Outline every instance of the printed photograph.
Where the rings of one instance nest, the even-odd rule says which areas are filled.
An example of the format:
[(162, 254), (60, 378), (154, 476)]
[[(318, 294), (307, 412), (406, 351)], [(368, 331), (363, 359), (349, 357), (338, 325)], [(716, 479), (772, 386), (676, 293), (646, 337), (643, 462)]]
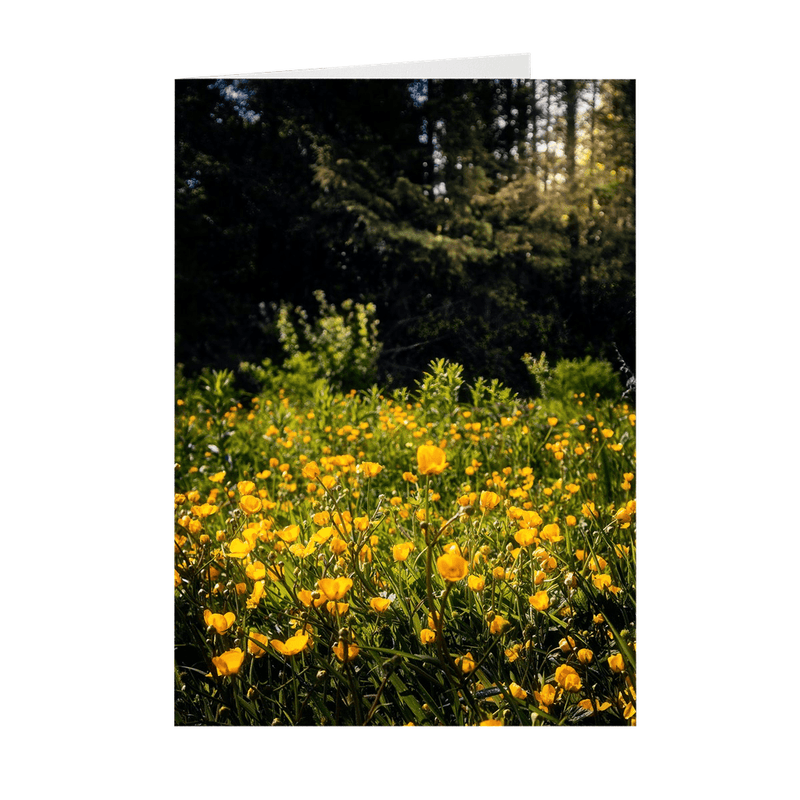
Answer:
[(174, 724), (179, 726), (636, 726), (636, 86), (632, 79), (285, 79), (184, 79), (175, 81), (175, 271)]

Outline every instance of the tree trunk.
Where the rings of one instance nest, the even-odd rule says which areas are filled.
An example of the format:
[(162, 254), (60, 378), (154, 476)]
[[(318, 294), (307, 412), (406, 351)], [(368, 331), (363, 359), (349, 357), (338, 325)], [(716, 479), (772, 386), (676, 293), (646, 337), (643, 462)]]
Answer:
[(536, 79), (531, 81), (529, 94), (530, 102), (530, 117), (526, 131), (529, 129), (532, 137), (529, 144), (529, 148), (531, 163), (531, 171), (535, 180), (537, 173), (537, 148), (536, 125), (537, 115), (536, 92)]
[(551, 157), (550, 150), (550, 110), (552, 87), (552, 80), (546, 80), (547, 89), (545, 107), (545, 129), (544, 136), (546, 147), (544, 163), (544, 191), (548, 192), (548, 184), (550, 176)]
[(566, 124), (565, 147), (566, 167), (568, 186), (570, 190), (574, 188), (575, 170), (576, 128), (576, 110), (578, 94), (578, 88), (576, 80), (564, 80), (564, 87), (566, 106)]

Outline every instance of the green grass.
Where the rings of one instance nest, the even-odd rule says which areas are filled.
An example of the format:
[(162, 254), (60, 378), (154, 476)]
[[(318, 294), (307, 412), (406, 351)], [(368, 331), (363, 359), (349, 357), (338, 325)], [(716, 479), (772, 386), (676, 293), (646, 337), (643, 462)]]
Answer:
[[(175, 723), (182, 725), (473, 725), (492, 719), (507, 725), (635, 725), (635, 420), (632, 409), (600, 398), (558, 398), (558, 421), (545, 402), (520, 399), (496, 384), (462, 385), (460, 367), (439, 362), (416, 390), (383, 396), (378, 390), (340, 394), (318, 386), (305, 396), (237, 394), (231, 373), (210, 373), (193, 383), (181, 378), (177, 384), (176, 447)], [(416, 452), (426, 443), (444, 450), (448, 465), (438, 474), (421, 475)], [(444, 581), (436, 562), (451, 548), (467, 569), (464, 578)], [(352, 582), (337, 606), (320, 591), (320, 579), (345, 578)], [(205, 611), (233, 616), (231, 627), (208, 628)], [(341, 662), (333, 648), (343, 640), (359, 648), (354, 658)], [(297, 637), (305, 646), (293, 655), (272, 644)], [(393, 546), (407, 541), (415, 546), (405, 561), (395, 561)], [(550, 606), (539, 612), (528, 598), (546, 590)], [(536, 541), (521, 547), (515, 534), (536, 527)], [(238, 648), (245, 654), (225, 668), (217, 658)], [(369, 603), (380, 596), (392, 601), (380, 614)], [(608, 658), (621, 653), (624, 671), (611, 669)], [(484, 577), (482, 591), (469, 588), (468, 576)], [(426, 628), (436, 634), (429, 644), (420, 639)], [(489, 625), (500, 617), (507, 622), (492, 633)], [(381, 466), (371, 478), (366, 462)], [(594, 714), (589, 704), (609, 704)]]

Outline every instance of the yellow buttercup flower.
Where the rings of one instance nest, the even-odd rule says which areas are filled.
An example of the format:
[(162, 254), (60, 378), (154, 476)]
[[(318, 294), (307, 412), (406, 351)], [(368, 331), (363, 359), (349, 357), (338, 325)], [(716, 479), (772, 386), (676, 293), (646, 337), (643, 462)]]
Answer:
[(399, 562), (406, 560), (411, 552), (415, 549), (415, 545), (411, 542), (404, 542), (399, 544), (394, 545), (392, 549), (392, 553), (394, 561)]
[(457, 667), (458, 667), (465, 673), (471, 673), (476, 668), (476, 663), (470, 651), (465, 656), (454, 659)]
[(510, 627), (511, 623), (506, 619), (498, 615), (495, 615), (489, 625), (490, 633), (495, 634), (500, 634), (505, 632)]
[(389, 598), (375, 597), (370, 600), (370, 607), (374, 610), (379, 613), (384, 612), (388, 608), (392, 601)]
[(612, 580), (610, 575), (604, 574), (600, 574), (593, 576), (592, 581), (596, 589), (602, 590), (610, 586)]
[(468, 494), (464, 495), (457, 498), (457, 502), (461, 507), (474, 506), (478, 501), (478, 496), (476, 492), (471, 492)]
[(420, 641), (424, 644), (429, 644), (435, 641), (436, 635), (435, 631), (429, 628), (423, 628), (420, 632)]
[(299, 525), (290, 525), (285, 528), (276, 532), (279, 538), (286, 543), (290, 543), (295, 541), (299, 537), (300, 529)]
[(220, 676), (225, 676), (237, 674), (244, 660), (244, 652), (238, 647), (223, 653), (218, 657), (212, 658), (212, 662)]
[(557, 690), (552, 684), (545, 684), (540, 691), (534, 691), (534, 697), (542, 710), (547, 710), (552, 705), (556, 698)]
[(606, 560), (600, 556), (596, 556), (588, 562), (589, 569), (594, 572), (603, 570), (607, 565)]
[(444, 554), (437, 559), (437, 568), (442, 578), (450, 582), (455, 582), (460, 580), (467, 576), (468, 572), (468, 562), (456, 552), (449, 552)]
[(504, 726), (503, 720), (497, 719), (487, 719), (478, 724), (481, 726)]
[(343, 642), (337, 642), (333, 647), (333, 651), (339, 661), (344, 662), (347, 660), (348, 662), (354, 660), (358, 655), (360, 651), (359, 647), (353, 644), (349, 644), (347, 647), (347, 652), (345, 655), (345, 646)]
[(204, 609), (204, 620), (208, 628), (213, 628), (217, 633), (221, 634), (227, 631), (233, 624), (235, 620), (235, 615), (232, 611), (224, 614), (214, 613), (208, 609)]
[(256, 608), (265, 593), (265, 585), (263, 579), (255, 583), (254, 589), (250, 596), (246, 602), (246, 607), (249, 609)]
[(343, 554), (348, 548), (347, 543), (342, 539), (337, 536), (331, 540), (330, 545), (332, 551), (338, 556)]
[(369, 527), (370, 521), (368, 516), (364, 515), (365, 516), (355, 517), (352, 521), (353, 526), (357, 531), (362, 532), (366, 531)]
[(589, 698), (582, 700), (577, 704), (581, 708), (596, 713), (607, 709), (611, 706), (611, 702), (604, 702), (600, 703), (596, 699), (594, 707), (592, 702)]
[(555, 675), (556, 682), (566, 691), (571, 692), (578, 692), (582, 687), (580, 677), (574, 668), (566, 664), (563, 664), (556, 668)]
[(521, 643), (519, 643), (514, 645), (510, 648), (505, 649), (504, 653), (509, 662), (512, 663), (518, 659), (523, 646)]
[(310, 590), (298, 590), (297, 595), (298, 599), (302, 602), (305, 607), (310, 607), (313, 599), (312, 594)]
[(270, 645), (280, 653), (285, 656), (292, 656), (298, 654), (307, 647), (309, 637), (306, 633), (300, 633), (287, 639), (285, 643), (277, 639), (270, 640)]
[(333, 534), (335, 530), (330, 526), (320, 528), (316, 533), (311, 536), (311, 541), (318, 544), (323, 544), (328, 541)]
[(480, 495), (480, 506), (484, 511), (494, 509), (500, 502), (501, 498), (497, 493), (490, 491), (483, 491)]
[(536, 611), (544, 611), (549, 608), (550, 602), (548, 593), (545, 591), (539, 591), (529, 597), (529, 603)]
[(264, 634), (252, 630), (249, 635), (248, 646), (248, 652), (256, 658), (260, 658), (266, 653), (266, 649), (269, 642), (268, 637)]
[(471, 575), (468, 578), (468, 584), (469, 588), (473, 591), (478, 592), (482, 591), (485, 587), (485, 576)]
[(513, 507), (509, 509), (509, 514), (512, 518), (520, 521), (524, 528), (535, 529), (539, 527), (543, 521), (540, 515), (535, 511), (528, 509), (521, 509)]
[(563, 537), (561, 536), (559, 526), (555, 522), (544, 526), (540, 534), (542, 539), (554, 543), (563, 541)]
[(252, 580), (259, 581), (266, 577), (266, 566), (260, 561), (255, 561), (254, 563), (248, 564), (245, 570), (246, 576)]
[(447, 466), (445, 451), (438, 447), (430, 445), (421, 445), (417, 452), (418, 470), (421, 475), (435, 474), (441, 474)]
[(333, 579), (329, 578), (320, 579), (318, 583), (319, 589), (329, 600), (338, 600), (344, 597), (353, 584), (352, 579), (343, 577)]
[(514, 536), (515, 541), (522, 547), (527, 547), (534, 543), (538, 535), (538, 530), (535, 528), (522, 528)]
[(612, 671), (616, 673), (620, 673), (624, 671), (625, 667), (624, 660), (621, 654), (616, 654), (608, 657), (607, 662), (609, 667)]
[(316, 461), (311, 461), (302, 468), (301, 472), (304, 477), (309, 480), (317, 480), (321, 473), (321, 471)]
[(235, 558), (246, 558), (253, 548), (253, 546), (248, 542), (241, 539), (234, 539), (230, 542), (229, 549), (229, 555)]
[(256, 487), (255, 483), (248, 480), (237, 482), (237, 489), (241, 495), (250, 495), (255, 491)]
[(309, 542), (309, 544), (305, 545), (300, 542), (297, 542), (290, 546), (289, 551), (298, 558), (305, 558), (314, 553), (316, 549), (316, 546), (314, 542)]
[(261, 510), (262, 506), (261, 500), (257, 497), (253, 495), (247, 494), (242, 497), (239, 503), (240, 507), (245, 514), (254, 514)]
[(206, 502), (199, 506), (192, 506), (192, 513), (201, 518), (205, 518), (218, 512), (218, 506), (211, 504), (213, 503)]
[(527, 691), (525, 690), (515, 682), (511, 682), (508, 688), (510, 693), (515, 699), (522, 700), (526, 699), (528, 695)]
[(559, 640), (559, 647), (563, 653), (567, 653), (571, 652), (575, 647), (575, 641), (572, 636), (568, 636)]
[(363, 462), (358, 465), (357, 470), (362, 475), (367, 478), (372, 478), (378, 475), (384, 468), (382, 465), (374, 462)]

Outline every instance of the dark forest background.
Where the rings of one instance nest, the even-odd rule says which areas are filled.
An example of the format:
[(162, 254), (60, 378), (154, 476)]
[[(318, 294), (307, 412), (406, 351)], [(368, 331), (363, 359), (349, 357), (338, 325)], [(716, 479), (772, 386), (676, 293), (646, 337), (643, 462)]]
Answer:
[(280, 309), (305, 309), (310, 323), (320, 314), (319, 291), (335, 307), (348, 300), (374, 305), (380, 343), (374, 375), (382, 384), (411, 385), (431, 360), (442, 357), (464, 364), (466, 376), (496, 378), (518, 391), (530, 392), (531, 378), (522, 355), (546, 353), (549, 361), (590, 356), (635, 371), (635, 88), (630, 80), (358, 80), (176, 81), (176, 359), (190, 375), (205, 367), (236, 369), (242, 361), (281, 363), (287, 353), (278, 328)]

